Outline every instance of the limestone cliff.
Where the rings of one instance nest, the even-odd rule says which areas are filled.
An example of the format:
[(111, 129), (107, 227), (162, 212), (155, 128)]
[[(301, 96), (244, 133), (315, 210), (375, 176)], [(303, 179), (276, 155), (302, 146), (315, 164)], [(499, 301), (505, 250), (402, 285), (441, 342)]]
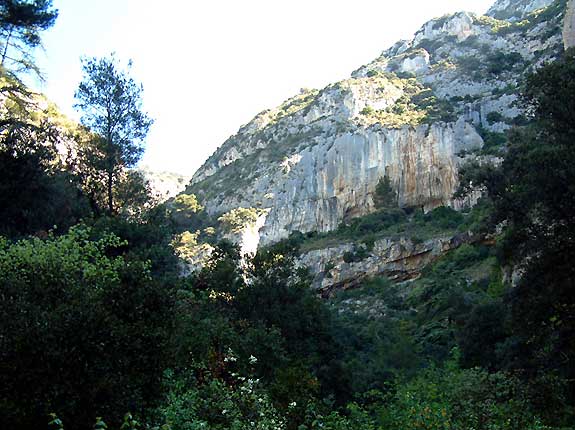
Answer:
[(138, 169), (149, 183), (152, 193), (158, 200), (163, 201), (175, 196), (184, 190), (191, 177), (172, 172), (158, 171), (153, 169), (148, 166), (143, 166)]
[(382, 275), (393, 281), (404, 281), (416, 278), (420, 275), (422, 269), (446, 252), (456, 248), (465, 243), (470, 243), (479, 239), (469, 234), (458, 234), (460, 235), (438, 237), (417, 243), (410, 239), (402, 238), (386, 238), (375, 242), (373, 247), (366, 257), (358, 261), (345, 262), (346, 253), (352, 252), (357, 244), (347, 243), (307, 252), (302, 255), (299, 261), (301, 265), (309, 268), (314, 277), (312, 286), (328, 295), (332, 289), (353, 287), (365, 279), (377, 275)]
[(293, 231), (327, 231), (335, 229), (343, 220), (366, 214), (374, 210), (373, 193), (380, 178), (387, 175), (397, 192), (399, 206), (431, 209), (439, 205), (448, 205), (457, 208), (466, 203), (452, 199), (457, 183), (458, 166), (469, 157), (479, 158), (496, 155), (484, 140), (486, 132), (499, 133), (525, 120), (517, 99), (518, 88), (524, 75), (544, 61), (557, 56), (563, 49), (563, 21), (566, 0), (498, 0), (485, 17), (463, 12), (432, 20), (423, 26), (410, 41), (401, 41), (382, 53), (377, 59), (353, 72), (351, 78), (318, 90), (305, 90), (276, 108), (262, 112), (226, 141), (195, 174), (186, 192), (197, 194), (209, 214), (216, 217), (235, 208), (258, 208), (267, 213), (259, 228), (260, 246), (286, 237)]
[(564, 48), (567, 49), (575, 47), (575, 0), (569, 0), (567, 5), (567, 9), (565, 15), (565, 19), (563, 29), (563, 38)]
[(498, 0), (489, 10), (486, 14), (498, 19), (520, 20), (523, 19), (531, 13), (539, 9), (545, 8), (553, 3), (553, 0)]

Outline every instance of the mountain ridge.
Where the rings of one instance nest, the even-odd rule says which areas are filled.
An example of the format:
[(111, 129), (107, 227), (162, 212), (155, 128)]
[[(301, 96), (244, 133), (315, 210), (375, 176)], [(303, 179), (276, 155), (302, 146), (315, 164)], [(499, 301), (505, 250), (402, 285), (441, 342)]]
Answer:
[[(445, 205), (458, 209), (474, 204), (477, 194), (462, 200), (453, 198), (459, 167), (466, 161), (496, 162), (503, 149), (506, 130), (526, 120), (517, 97), (522, 77), (563, 52), (563, 19), (567, 1), (518, 1), (499, 0), (489, 9), (489, 16), (462, 12), (430, 20), (408, 41), (398, 42), (373, 61), (359, 68), (347, 79), (318, 90), (305, 90), (275, 108), (263, 111), (223, 143), (195, 174), (185, 193), (196, 193), (210, 216), (216, 217), (240, 207), (258, 212), (258, 219), (246, 221), (251, 226), (258, 225), (256, 248), (286, 238), (293, 232), (331, 232), (343, 221), (375, 211), (373, 197), (378, 180), (387, 176), (398, 196), (398, 206), (405, 208), (421, 207), (426, 211)], [(502, 20), (493, 17), (515, 6), (517, 13)]]

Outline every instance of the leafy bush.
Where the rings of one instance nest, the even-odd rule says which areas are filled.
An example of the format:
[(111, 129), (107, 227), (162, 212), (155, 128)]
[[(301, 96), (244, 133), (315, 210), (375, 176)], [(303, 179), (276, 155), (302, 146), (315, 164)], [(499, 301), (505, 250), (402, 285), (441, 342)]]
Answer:
[(218, 220), (226, 231), (237, 234), (242, 232), (246, 227), (255, 223), (260, 215), (260, 211), (256, 208), (240, 208), (242, 207), (233, 209), (219, 217)]
[(498, 112), (494, 111), (487, 113), (486, 119), (489, 124), (492, 124), (505, 121), (504, 120), (504, 118), (502, 114)]
[[(163, 404), (155, 411), (155, 421), (161, 425), (168, 425), (170, 429), (179, 430), (194, 430), (203, 428), (216, 429), (235, 429), (239, 430), (256, 429), (270, 429), (281, 428), (285, 427), (285, 421), (272, 403), (268, 393), (262, 389), (260, 381), (253, 377), (245, 377), (234, 373), (227, 382), (214, 377), (205, 369), (200, 367), (178, 374), (171, 370), (166, 371), (164, 380), (166, 395)], [(226, 356), (228, 367), (232, 368), (236, 359), (231, 351)]]
[(512, 375), (500, 372), (492, 374), (480, 369), (460, 370), (452, 366), (445, 369), (431, 369), (423, 373), (412, 381), (400, 387), (389, 406), (382, 409), (382, 427), (392, 430), (398, 429), (417, 428), (435, 430), (462, 429), (527, 430), (539, 430), (548, 429), (539, 418), (530, 412), (530, 404), (526, 396), (526, 391), (521, 381)]
[(374, 111), (373, 107), (369, 106), (367, 106), (363, 108), (360, 113), (361, 115), (365, 115), (368, 116), (374, 113)]
[(478, 127), (477, 130), (484, 142), (481, 152), (484, 155), (493, 155), (498, 156), (502, 155), (505, 146), (508, 140), (506, 133), (492, 132), (482, 127)]
[(388, 176), (383, 176), (385, 177), (380, 178), (376, 186), (374, 194), (374, 203), (377, 208), (388, 208), (397, 206), (397, 194), (392, 187), (391, 181)]
[(344, 252), (343, 257), (343, 261), (347, 263), (352, 263), (359, 262), (369, 257), (370, 254), (366, 246), (360, 246), (362, 245), (354, 247), (353, 251), (348, 251)]
[(446, 230), (451, 229), (455, 229), (463, 223), (464, 218), (461, 213), (447, 206), (440, 206), (425, 214), (418, 212), (415, 218), (416, 222), (422, 225), (427, 225), (437, 227), (437, 228)]
[(497, 76), (505, 72), (513, 70), (516, 66), (524, 62), (524, 60), (521, 54), (517, 52), (506, 53), (502, 51), (497, 51), (487, 56), (487, 66), (486, 70), (489, 74)]
[(101, 411), (115, 424), (119, 424), (127, 409), (141, 411), (154, 397), (158, 389), (163, 367), (167, 359), (166, 345), (171, 324), (171, 289), (151, 280), (149, 264), (141, 260), (124, 258), (118, 251), (126, 244), (116, 236), (109, 234), (97, 240), (90, 240), (91, 230), (77, 226), (67, 234), (57, 238), (23, 240), (13, 244), (0, 240), (0, 288), (3, 298), (0, 302), (0, 337), (2, 341), (0, 377), (0, 413), (9, 428), (43, 428), (47, 414), (55, 410), (71, 428), (85, 428), (92, 424), (94, 411)]

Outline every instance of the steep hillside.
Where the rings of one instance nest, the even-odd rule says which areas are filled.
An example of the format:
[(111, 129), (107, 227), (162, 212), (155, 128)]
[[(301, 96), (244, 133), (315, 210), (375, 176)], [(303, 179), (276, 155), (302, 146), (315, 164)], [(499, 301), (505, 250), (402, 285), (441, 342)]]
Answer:
[(471, 158), (491, 158), (498, 154), (505, 139), (502, 133), (514, 124), (526, 121), (517, 102), (517, 93), (524, 74), (563, 51), (562, 33), (566, 0), (552, 1), (499, 0), (484, 17), (463, 12), (431, 20), (419, 30), (411, 41), (400, 41), (372, 62), (355, 71), (351, 78), (328, 86), (320, 90), (304, 90), (278, 107), (262, 112), (225, 142), (195, 174), (186, 192), (198, 195), (210, 215), (218, 215), (239, 207), (260, 209), (260, 244), (267, 244), (286, 237), (293, 231), (332, 231), (344, 220), (368, 214), (374, 210), (373, 193), (380, 178), (388, 177), (397, 193), (399, 207), (423, 207), (427, 211), (444, 204), (459, 209), (469, 202), (453, 200), (452, 196), (457, 184), (458, 165)]
[(152, 192), (162, 201), (173, 197), (184, 190), (191, 177), (172, 172), (157, 171), (147, 166), (143, 166), (138, 169), (149, 183)]

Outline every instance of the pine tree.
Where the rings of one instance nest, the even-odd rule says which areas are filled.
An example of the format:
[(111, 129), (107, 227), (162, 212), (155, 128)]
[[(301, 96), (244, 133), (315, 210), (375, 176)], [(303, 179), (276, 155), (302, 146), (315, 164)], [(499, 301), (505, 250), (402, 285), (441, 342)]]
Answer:
[(53, 26), (58, 15), (58, 11), (52, 8), (52, 0), (1, 0), (0, 5), (0, 37), (2, 41), (1, 64), (4, 68), (9, 66), (16, 67), (16, 71), (31, 70), (38, 71), (34, 64), (30, 51), (41, 44), (40, 32)]
[(108, 58), (91, 58), (83, 60), (84, 77), (75, 95), (78, 102), (75, 106), (84, 112), (80, 121), (96, 135), (87, 161), (95, 170), (104, 174), (107, 212), (112, 215), (115, 210), (114, 203), (114, 190), (124, 169), (134, 166), (144, 153), (143, 142), (153, 122), (142, 109), (142, 86), (138, 84), (128, 75), (132, 62), (128, 62), (128, 71), (120, 70), (118, 62), (113, 54)]

